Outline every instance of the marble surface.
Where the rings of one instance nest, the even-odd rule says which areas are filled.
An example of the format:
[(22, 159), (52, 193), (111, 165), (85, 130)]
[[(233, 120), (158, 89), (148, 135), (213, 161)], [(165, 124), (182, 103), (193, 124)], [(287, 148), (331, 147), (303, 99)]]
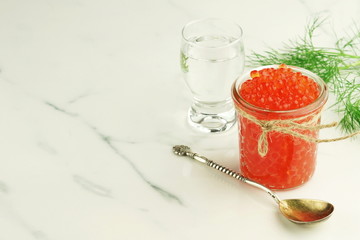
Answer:
[[(312, 226), (298, 226), (287, 221), (278, 213), (275, 203), (265, 193), (236, 181), (190, 160), (174, 156), (170, 148), (176, 144), (188, 144), (196, 151), (228, 167), (238, 169), (237, 127), (224, 134), (206, 135), (195, 132), (187, 125), (186, 116), (192, 98), (181, 78), (178, 60), (181, 28), (189, 20), (206, 17), (220, 17), (232, 19), (243, 27), (246, 52), (265, 50), (267, 46), (276, 47), (302, 33), (308, 20), (319, 13), (329, 17), (329, 24), (325, 25), (317, 35), (317, 42), (325, 45), (333, 41), (333, 29), (341, 32), (360, 20), (360, 2), (356, 0), (300, 0), (296, 1), (236, 0), (213, 1), (175, 0), (138, 1), (128, 0), (77, 0), (49, 1), (1, 0), (0, 6), (0, 240), (101, 240), (154, 239), (287, 239), (360, 239), (359, 138), (335, 143), (326, 143), (319, 146), (317, 170), (310, 182), (295, 190), (278, 192), (281, 198), (305, 197), (328, 200), (335, 205), (334, 215), (326, 222)], [(323, 121), (330, 122), (339, 118), (334, 112), (326, 109)], [(337, 129), (323, 131), (322, 137), (337, 136), (342, 133)]]

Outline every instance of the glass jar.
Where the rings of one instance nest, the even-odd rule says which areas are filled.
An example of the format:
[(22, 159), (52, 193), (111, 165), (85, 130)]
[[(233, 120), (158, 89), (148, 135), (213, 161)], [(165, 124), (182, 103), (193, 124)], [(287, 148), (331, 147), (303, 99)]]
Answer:
[[(239, 91), (242, 85), (246, 80), (251, 79), (250, 74), (252, 70), (259, 70), (267, 68), (279, 68), (279, 65), (272, 65), (253, 69), (245, 74), (234, 83), (232, 87), (232, 97), (237, 110), (240, 158), (240, 171), (243, 176), (260, 183), (271, 189), (290, 189), (302, 185), (310, 179), (314, 172), (316, 164), (317, 147), (317, 143), (305, 140), (301, 138), (280, 131), (272, 130), (268, 131), (265, 136), (267, 143), (267, 151), (265, 155), (259, 153), (258, 145), (260, 136), (263, 134), (264, 128), (247, 117), (243, 113), (254, 117), (259, 120), (269, 121), (274, 120), (294, 121), (296, 123), (314, 126), (320, 123), (320, 117), (321, 111), (328, 98), (328, 90), (326, 85), (322, 79), (315, 74), (302, 68), (291, 66), (287, 66), (295, 72), (299, 72), (304, 75), (315, 81), (319, 89), (319, 96), (314, 102), (301, 108), (288, 110), (270, 110), (255, 106), (247, 102), (240, 96)], [(318, 138), (318, 130), (290, 129), (296, 132), (314, 138)]]

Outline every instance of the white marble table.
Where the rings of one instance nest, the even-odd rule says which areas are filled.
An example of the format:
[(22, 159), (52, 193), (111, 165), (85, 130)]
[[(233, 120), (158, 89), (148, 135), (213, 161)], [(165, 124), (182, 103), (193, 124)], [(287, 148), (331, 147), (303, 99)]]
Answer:
[[(138, 1), (132, 0), (76, 0), (52, 1), (0, 0), (0, 227), (0, 240), (95, 240), (166, 239), (360, 239), (360, 182), (359, 139), (319, 145), (317, 170), (310, 182), (295, 190), (279, 192), (281, 198), (304, 197), (328, 200), (335, 204), (335, 212), (328, 221), (314, 226), (298, 226), (287, 221), (278, 212), (275, 204), (265, 193), (236, 181), (190, 160), (174, 156), (170, 148), (176, 144), (188, 144), (196, 151), (231, 168), (238, 169), (238, 153), (236, 127), (224, 134), (204, 135), (191, 130), (186, 122), (186, 113), (191, 101), (190, 95), (181, 79), (178, 60), (181, 27), (189, 20), (206, 17), (226, 17), (239, 23), (243, 28), (246, 51), (263, 51), (267, 46), (280, 47), (281, 43), (302, 34), (308, 19), (318, 13), (329, 16), (329, 25), (340, 32), (360, 20), (360, 4), (358, 0), (331, 1), (321, 0), (276, 1), (256, 0), (237, 0), (211, 1), (177, 0)], [(333, 39), (332, 32), (324, 26), (316, 37), (325, 44)], [(325, 110), (323, 120), (330, 121), (339, 119), (332, 110)], [(323, 131), (322, 137), (337, 136), (342, 133), (336, 129)]]

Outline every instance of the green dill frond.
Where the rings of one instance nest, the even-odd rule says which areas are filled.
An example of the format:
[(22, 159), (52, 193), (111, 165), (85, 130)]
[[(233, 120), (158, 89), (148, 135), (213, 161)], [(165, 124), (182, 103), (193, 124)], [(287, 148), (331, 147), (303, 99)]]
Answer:
[(185, 73), (189, 71), (189, 67), (187, 63), (188, 58), (182, 51), (180, 54), (181, 61), (180, 59), (180, 66), (183, 72), (185, 72)]
[(304, 68), (315, 73), (327, 83), (331, 92), (336, 96), (336, 103), (332, 107), (336, 107), (336, 111), (342, 115), (340, 125), (343, 130), (349, 133), (360, 130), (360, 31), (359, 27), (355, 25), (350, 35), (339, 38), (335, 43), (333, 48), (315, 46), (313, 39), (316, 30), (328, 19), (317, 17), (306, 28), (305, 36), (294, 41), (290, 41), (280, 49), (269, 49), (262, 54), (252, 52), (248, 59), (251, 66), (260, 66), (278, 64), (285, 64)]
[(305, 37), (302, 39), (304, 43), (307, 43), (313, 46), (313, 38), (315, 31), (327, 21), (327, 18), (323, 18), (319, 16), (318, 16), (311, 20), (310, 23), (306, 26), (305, 31)]
[(345, 106), (344, 104), (345, 108), (341, 111), (343, 112), (343, 116), (341, 120), (340, 119), (340, 124), (345, 132), (349, 133), (357, 131), (360, 129), (360, 101), (359, 99), (354, 102), (349, 101)]

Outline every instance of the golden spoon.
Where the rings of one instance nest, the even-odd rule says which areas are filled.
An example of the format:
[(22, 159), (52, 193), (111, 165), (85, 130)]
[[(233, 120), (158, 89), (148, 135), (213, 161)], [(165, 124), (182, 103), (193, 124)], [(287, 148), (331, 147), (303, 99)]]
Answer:
[(236, 172), (220, 165), (196, 153), (191, 152), (189, 147), (182, 145), (177, 145), (172, 148), (174, 153), (180, 156), (187, 156), (193, 159), (205, 164), (218, 170), (245, 183), (252, 185), (265, 191), (272, 197), (279, 206), (281, 213), (289, 220), (295, 223), (302, 224), (306, 224), (318, 222), (322, 221), (330, 217), (334, 210), (334, 206), (330, 203), (321, 200), (303, 199), (292, 199), (280, 200), (278, 196), (272, 191), (266, 187), (258, 183), (248, 179)]

